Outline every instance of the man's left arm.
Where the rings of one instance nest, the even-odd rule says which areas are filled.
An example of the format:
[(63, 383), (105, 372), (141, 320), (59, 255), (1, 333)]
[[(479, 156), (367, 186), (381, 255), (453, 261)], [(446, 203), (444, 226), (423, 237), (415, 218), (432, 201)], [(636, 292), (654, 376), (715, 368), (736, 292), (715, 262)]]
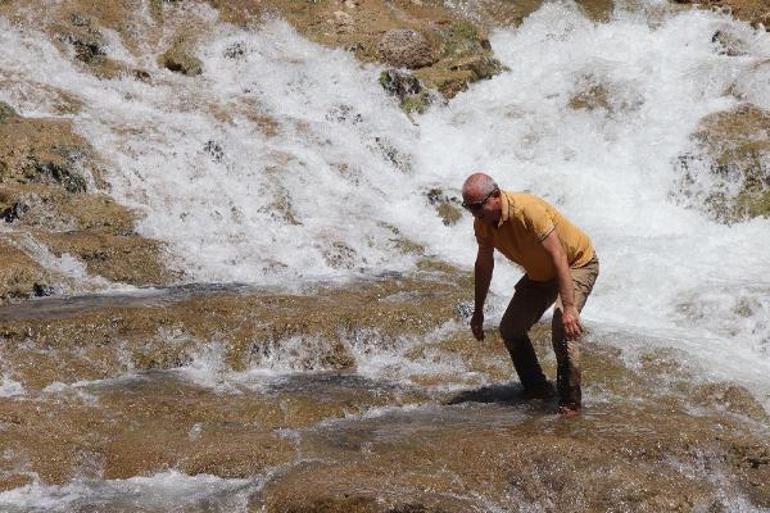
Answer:
[(544, 248), (551, 258), (555, 267), (559, 286), (560, 296), (563, 308), (562, 315), (562, 321), (567, 338), (573, 340), (579, 338), (582, 334), (583, 330), (580, 321), (580, 316), (575, 301), (574, 286), (566, 254), (561, 244), (556, 230), (553, 230), (541, 241)]

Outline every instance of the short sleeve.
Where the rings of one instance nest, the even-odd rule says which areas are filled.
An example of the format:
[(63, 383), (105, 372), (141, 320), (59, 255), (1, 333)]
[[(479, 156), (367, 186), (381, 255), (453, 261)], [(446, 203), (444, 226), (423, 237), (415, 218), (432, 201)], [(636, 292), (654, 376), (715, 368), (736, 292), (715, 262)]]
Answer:
[(538, 241), (542, 241), (555, 229), (555, 225), (549, 211), (542, 203), (536, 202), (530, 202), (522, 208), (521, 212), (526, 228), (535, 236)]
[(476, 219), (474, 222), (474, 230), (476, 239), (478, 244), (480, 248), (493, 248), (492, 238), (488, 232), (488, 228), (484, 226), (482, 222)]

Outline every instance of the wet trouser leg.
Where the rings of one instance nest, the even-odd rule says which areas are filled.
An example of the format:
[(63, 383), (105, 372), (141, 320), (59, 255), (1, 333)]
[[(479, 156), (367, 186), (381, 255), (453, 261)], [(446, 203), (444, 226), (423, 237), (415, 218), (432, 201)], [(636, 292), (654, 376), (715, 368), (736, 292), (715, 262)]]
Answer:
[[(581, 386), (581, 373), (579, 359), (579, 349), (577, 340), (568, 340), (565, 334), (562, 322), (562, 307), (560, 297), (556, 302), (552, 323), (552, 341), (557, 361), (557, 387), (560, 405), (575, 409), (580, 409), (582, 397)], [(599, 262), (595, 256), (589, 263), (582, 267), (571, 270), (576, 306), (578, 310), (582, 310), (592, 290), (599, 273)]]
[(554, 302), (558, 294), (558, 286), (553, 282), (540, 282), (532, 281), (526, 275), (515, 285), (515, 292), (501, 320), (500, 331), (503, 339), (512, 359), (514, 367), (525, 390), (536, 390), (546, 385), (547, 381), (540, 366), (528, 335), (530, 328), (541, 318), (543, 314)]

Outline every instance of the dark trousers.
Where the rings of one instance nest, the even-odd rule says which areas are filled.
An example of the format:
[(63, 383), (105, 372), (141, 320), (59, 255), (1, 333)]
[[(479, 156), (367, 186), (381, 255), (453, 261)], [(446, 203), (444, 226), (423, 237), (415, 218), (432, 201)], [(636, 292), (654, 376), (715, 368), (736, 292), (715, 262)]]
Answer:
[[(538, 361), (528, 335), (529, 330), (542, 316), (547, 309), (556, 302), (552, 323), (552, 342), (557, 361), (557, 388), (560, 404), (578, 409), (581, 404), (581, 377), (578, 341), (567, 339), (562, 324), (562, 308), (559, 292), (558, 280), (539, 282), (531, 280), (526, 275), (516, 284), (514, 295), (501, 320), (500, 332), (513, 361), (514, 367), (525, 390), (532, 391), (540, 389), (548, 384)], [(599, 273), (599, 260), (595, 257), (582, 267), (571, 269), (575, 300), (578, 311), (582, 310), (592, 290)]]

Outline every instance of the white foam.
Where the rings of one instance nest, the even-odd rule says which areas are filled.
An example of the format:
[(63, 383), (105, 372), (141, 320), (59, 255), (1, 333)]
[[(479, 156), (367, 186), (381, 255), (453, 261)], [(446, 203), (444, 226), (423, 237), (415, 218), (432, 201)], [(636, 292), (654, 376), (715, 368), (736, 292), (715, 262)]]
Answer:
[(248, 512), (248, 497), (261, 486), (260, 480), (224, 479), (204, 474), (191, 476), (172, 470), (146, 477), (135, 477), (123, 480), (76, 480), (69, 484), (58, 486), (35, 483), (0, 493), (0, 505), (6, 513), (27, 512), (58, 512), (65, 513), (87, 507), (96, 507), (111, 511), (177, 511), (205, 507), (208, 512)]
[(26, 391), (22, 383), (15, 380), (6, 374), (2, 374), (2, 381), (0, 384), (0, 397), (8, 398), (9, 397), (18, 397), (25, 396), (27, 392)]
[[(0, 68), (8, 78), (3, 96), (23, 112), (45, 112), (19, 92), (44, 86), (65, 90), (84, 102), (84, 110), (72, 117), (75, 125), (107, 162), (108, 179), (118, 200), (147, 214), (139, 229), (144, 235), (167, 240), (190, 279), (209, 281), (235, 280), (292, 289), (312, 279), (348, 279), (365, 274), (410, 269), (415, 257), (400, 254), (396, 238), (410, 238), (445, 260), (470, 267), (476, 251), (467, 214), (455, 227), (444, 226), (423, 194), (436, 185), (456, 190), (470, 170), (487, 169), (505, 188), (530, 190), (552, 201), (591, 235), (603, 264), (599, 281), (584, 313), (585, 319), (636, 333), (662, 335), (721, 372), (751, 384), (762, 394), (769, 392), (768, 323), (770, 220), (760, 219), (725, 227), (676, 197), (682, 183), (678, 156), (697, 150), (690, 138), (702, 117), (738, 105), (732, 90), (760, 107), (770, 107), (769, 67), (770, 37), (728, 17), (698, 10), (663, 16), (652, 24), (643, 14), (617, 11), (611, 23), (597, 24), (585, 19), (573, 3), (547, 3), (516, 29), (498, 30), (491, 39), (494, 50), (510, 71), (478, 84), (446, 105), (435, 105), (413, 125), (377, 84), (379, 68), (358, 64), (350, 54), (310, 44), (281, 21), (267, 22), (257, 33), (217, 24), (201, 41), (202, 76), (188, 78), (159, 69), (152, 58), (143, 62), (154, 77), (150, 84), (127, 77), (103, 81), (80, 71), (39, 34), (0, 21)], [(574, 95), (597, 84), (606, 88), (610, 109), (574, 110), (567, 105)], [(520, 271), (500, 261), (492, 286), (498, 298), (492, 309), (500, 312)], [(725, 56), (711, 39), (718, 30), (739, 41), (743, 56)], [(259, 114), (274, 119), (278, 127), (272, 136), (260, 127)], [(683, 315), (683, 303), (692, 304), (699, 315)], [(388, 372), (385, 360), (374, 372)], [(213, 23), (210, 13), (201, 14), (207, 24)], [(737, 300), (749, 305), (736, 311)]]

